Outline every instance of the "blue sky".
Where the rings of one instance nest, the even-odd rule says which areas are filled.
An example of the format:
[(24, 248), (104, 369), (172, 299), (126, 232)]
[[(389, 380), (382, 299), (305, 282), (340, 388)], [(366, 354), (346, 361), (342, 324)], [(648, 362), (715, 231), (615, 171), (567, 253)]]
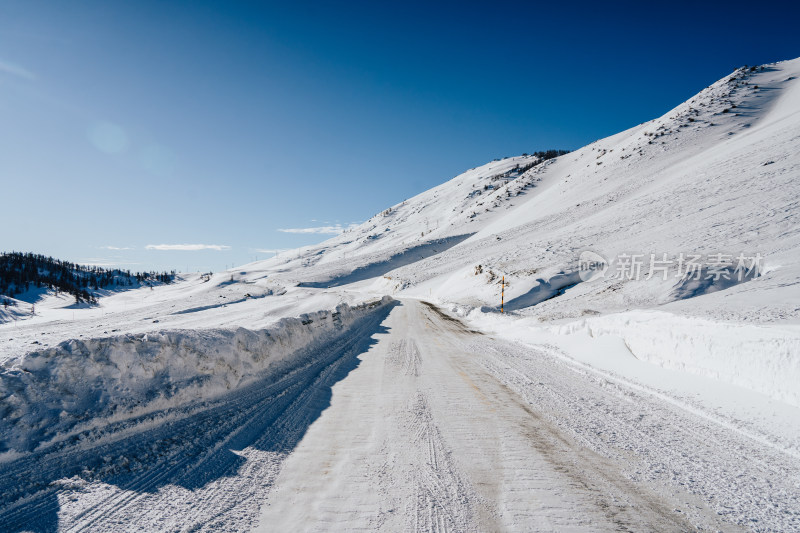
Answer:
[(272, 255), (268, 251), (316, 243), (335, 231), (491, 159), (551, 148), (573, 149), (660, 115), (739, 66), (792, 58), (800, 55), (796, 24), (800, 10), (776, 3), (624, 3), (442, 2), (138, 2), (0, 0), (0, 245), (0, 249), (33, 251), (71, 260), (143, 269), (216, 270)]

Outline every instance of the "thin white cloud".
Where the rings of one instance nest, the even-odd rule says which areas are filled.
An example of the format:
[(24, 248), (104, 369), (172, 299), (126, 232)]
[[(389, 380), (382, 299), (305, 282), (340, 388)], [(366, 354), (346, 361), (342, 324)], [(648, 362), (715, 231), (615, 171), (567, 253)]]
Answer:
[(123, 265), (138, 265), (139, 263), (112, 261), (114, 260), (103, 258), (89, 258), (77, 261), (77, 264), (88, 266), (95, 266), (104, 268), (113, 267), (119, 267)]
[(230, 249), (231, 247), (226, 245), (204, 244), (150, 244), (145, 247), (148, 250), (171, 251), (188, 251), (211, 250), (221, 251)]
[(26, 69), (22, 67), (6, 61), (0, 59), (0, 72), (2, 72), (26, 79), (31, 80), (35, 80), (36, 78), (35, 74)]
[(251, 251), (255, 253), (272, 254), (276, 254), (276, 255), (284, 252), (288, 250), (289, 249), (266, 249), (258, 248), (256, 249), (251, 249)]
[(340, 224), (334, 225), (303, 228), (283, 228), (276, 230), (280, 232), (299, 234), (332, 234), (334, 235), (343, 233), (346, 230), (356, 226), (356, 223), (345, 227)]
[(132, 247), (121, 247), (109, 245), (110, 246), (101, 246), (98, 248), (109, 250), (120, 251), (127, 250), (131, 250), (134, 248)]
[(87, 266), (106, 267), (114, 266), (117, 264), (108, 260), (100, 259), (85, 259), (77, 262), (78, 264)]

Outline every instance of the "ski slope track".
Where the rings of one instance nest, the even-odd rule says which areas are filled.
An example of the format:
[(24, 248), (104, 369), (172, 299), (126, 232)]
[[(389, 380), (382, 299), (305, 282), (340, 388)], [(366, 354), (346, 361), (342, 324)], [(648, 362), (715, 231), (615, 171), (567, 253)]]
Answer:
[[(114, 531), (799, 531), (800, 523), (800, 59), (737, 69), (663, 116), (553, 159), (527, 155), (492, 161), (394, 205), (329, 240), (213, 275), (183, 274), (172, 284), (101, 293), (98, 305), (74, 306), (70, 299), (43, 289), (0, 310), (0, 532)], [(721, 271), (708, 259), (716, 255), (760, 257), (760, 267), (737, 277), (731, 264)], [(579, 260), (587, 254), (610, 265), (600, 276), (586, 277)], [(677, 257), (704, 257), (695, 278), (683, 274)], [(622, 257), (642, 256), (641, 272), (618, 273)]]

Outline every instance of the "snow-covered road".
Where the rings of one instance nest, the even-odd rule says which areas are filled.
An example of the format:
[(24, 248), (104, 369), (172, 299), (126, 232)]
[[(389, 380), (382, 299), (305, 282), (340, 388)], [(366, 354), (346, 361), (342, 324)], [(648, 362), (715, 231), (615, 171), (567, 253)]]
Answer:
[(279, 380), (259, 382), (218, 399), (109, 429), (93, 444), (70, 442), (0, 466), (0, 484), (4, 489), (0, 523), (8, 531), (245, 531), (359, 530), (472, 531), (523, 530), (529, 531), (692, 530), (795, 530), (800, 528), (800, 460), (653, 395), (606, 379), (533, 347), (510, 343), (473, 331), (433, 306), (409, 298), (361, 323), (345, 337), (324, 346), (324, 356), (307, 354)]
[(386, 329), (350, 376), (334, 386), (332, 402), (284, 464), (262, 514), (260, 530), (496, 531), (500, 530), (559, 531), (635, 530), (684, 531), (695, 528), (737, 530), (722, 514), (756, 528), (789, 528), (797, 526), (797, 487), (789, 480), (779, 488), (781, 468), (792, 468), (795, 481), (798, 462), (762, 451), (760, 446), (654, 398), (622, 390), (538, 351), (483, 336), (425, 303), (405, 299), (384, 322)]

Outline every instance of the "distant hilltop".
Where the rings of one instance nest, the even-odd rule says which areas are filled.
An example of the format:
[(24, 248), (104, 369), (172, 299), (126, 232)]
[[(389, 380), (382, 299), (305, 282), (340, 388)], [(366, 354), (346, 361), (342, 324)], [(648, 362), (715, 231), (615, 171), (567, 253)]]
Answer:
[(0, 256), (0, 296), (4, 305), (10, 305), (9, 297), (21, 296), (25, 300), (25, 294), (33, 290), (48, 290), (70, 294), (75, 297), (76, 303), (97, 304), (96, 290), (112, 288), (132, 288), (159, 283), (164, 284), (171, 283), (175, 278), (176, 272), (137, 272), (133, 273), (129, 270), (113, 269), (81, 265), (38, 254), (17, 252), (2, 252)]

